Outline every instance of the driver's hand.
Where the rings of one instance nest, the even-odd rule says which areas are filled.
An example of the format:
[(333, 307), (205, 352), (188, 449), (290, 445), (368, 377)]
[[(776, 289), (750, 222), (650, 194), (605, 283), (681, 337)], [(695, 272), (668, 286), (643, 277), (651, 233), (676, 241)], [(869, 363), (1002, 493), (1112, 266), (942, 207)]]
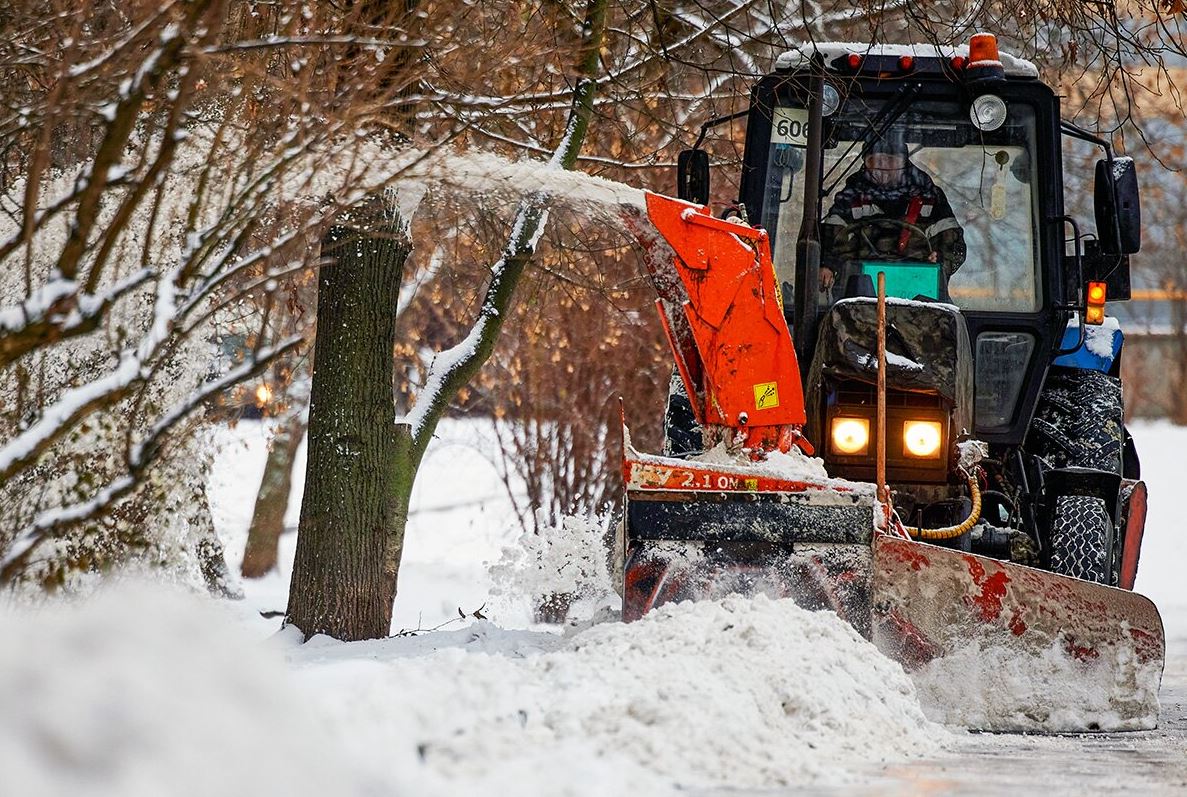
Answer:
[(822, 266), (819, 270), (819, 283), (821, 292), (831, 289), (835, 280), (835, 276), (832, 270)]
[(938, 252), (932, 251), (928, 257), (928, 262), (934, 263), (938, 262)]

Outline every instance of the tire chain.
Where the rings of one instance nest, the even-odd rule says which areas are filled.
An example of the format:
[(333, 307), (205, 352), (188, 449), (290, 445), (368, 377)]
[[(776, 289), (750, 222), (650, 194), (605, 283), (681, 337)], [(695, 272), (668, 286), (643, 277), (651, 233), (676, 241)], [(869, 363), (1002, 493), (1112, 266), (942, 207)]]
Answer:
[(1098, 583), (1110, 583), (1109, 568), (1109, 542), (1112, 523), (1103, 500), (1093, 496), (1070, 495), (1059, 497), (1051, 520), (1050, 543), (1050, 567), (1052, 572)]
[(1049, 376), (1035, 414), (1028, 447), (1043, 457), (1054, 467), (1080, 466), (1120, 473), (1123, 438), (1123, 419), (1120, 381), (1101, 372), (1088, 370), (1053, 369)]

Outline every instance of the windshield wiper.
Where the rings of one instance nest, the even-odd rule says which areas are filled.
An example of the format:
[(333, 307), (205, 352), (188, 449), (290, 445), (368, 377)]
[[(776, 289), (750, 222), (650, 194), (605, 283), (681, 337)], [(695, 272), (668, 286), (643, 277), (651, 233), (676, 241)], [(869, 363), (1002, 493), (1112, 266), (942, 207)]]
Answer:
[[(922, 83), (911, 83), (900, 88), (871, 120), (862, 132), (863, 145), (857, 159), (859, 163), (867, 156), (872, 148), (885, 134), (893, 123), (906, 112), (911, 103), (922, 88)], [(826, 182), (841, 165), (858, 142), (854, 140), (827, 173), (822, 182)], [(845, 175), (844, 173), (822, 191), (821, 196), (829, 196)]]

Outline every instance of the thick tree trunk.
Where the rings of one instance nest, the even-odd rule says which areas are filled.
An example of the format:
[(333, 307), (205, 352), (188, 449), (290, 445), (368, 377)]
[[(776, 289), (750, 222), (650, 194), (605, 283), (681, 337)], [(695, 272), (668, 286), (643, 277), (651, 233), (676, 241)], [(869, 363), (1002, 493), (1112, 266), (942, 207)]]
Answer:
[(394, 339), (398, 289), (411, 244), (397, 221), (377, 230), (368, 227), (362, 232), (342, 226), (332, 228), (322, 244), (326, 264), (319, 275), (317, 324), (308, 439), (307, 472), (286, 621), (301, 629), (306, 636), (323, 633), (344, 640), (378, 638), (388, 635), (407, 503), (397, 486), (401, 479), (400, 459), (407, 451), (405, 427), (395, 426), (392, 395)]
[(241, 571), (243, 578), (260, 578), (274, 570), (277, 565), (279, 539), (283, 532), (284, 520), (291, 491), (293, 465), (306, 429), (301, 413), (297, 413), (276, 431), (266, 462), (249, 529)]

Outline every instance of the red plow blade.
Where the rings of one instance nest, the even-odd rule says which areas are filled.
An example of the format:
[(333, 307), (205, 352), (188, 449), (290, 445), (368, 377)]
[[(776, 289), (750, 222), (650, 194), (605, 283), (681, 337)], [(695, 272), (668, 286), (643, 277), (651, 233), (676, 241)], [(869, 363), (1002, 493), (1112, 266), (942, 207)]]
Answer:
[(1153, 603), (1139, 594), (950, 549), (877, 534), (874, 543), (872, 592), (872, 640), (885, 654), (901, 662), (915, 679), (925, 709), (933, 719), (983, 730), (1053, 732), (1140, 730), (1157, 726), (1158, 693), (1166, 650), (1162, 621)]

